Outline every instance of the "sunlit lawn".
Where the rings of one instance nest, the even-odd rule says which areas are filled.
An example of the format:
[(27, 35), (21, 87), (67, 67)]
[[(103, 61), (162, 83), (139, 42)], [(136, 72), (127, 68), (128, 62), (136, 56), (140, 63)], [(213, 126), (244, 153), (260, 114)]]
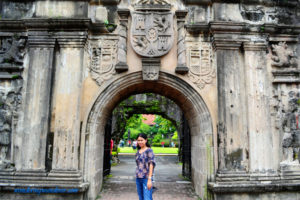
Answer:
[[(157, 153), (174, 154), (178, 154), (178, 148), (167, 147), (161, 148), (163, 147), (151, 147), (156, 155)], [(131, 147), (122, 147), (124, 148), (120, 148), (120, 153), (136, 153), (136, 150), (132, 150), (134, 149)]]

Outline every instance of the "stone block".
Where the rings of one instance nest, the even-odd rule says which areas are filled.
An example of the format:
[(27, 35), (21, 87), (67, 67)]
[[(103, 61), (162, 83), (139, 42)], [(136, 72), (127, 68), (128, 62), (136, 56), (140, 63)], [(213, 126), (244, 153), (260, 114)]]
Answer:
[(108, 17), (108, 13), (106, 8), (101, 6), (100, 6), (96, 8), (95, 13), (95, 18), (96, 22), (104, 22), (106, 21)]

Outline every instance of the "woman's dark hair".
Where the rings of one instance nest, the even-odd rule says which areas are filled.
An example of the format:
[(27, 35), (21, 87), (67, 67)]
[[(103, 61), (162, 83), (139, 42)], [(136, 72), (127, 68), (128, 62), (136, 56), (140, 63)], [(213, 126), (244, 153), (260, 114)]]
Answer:
[[(149, 143), (148, 144), (147, 135), (143, 133), (139, 133), (137, 137), (137, 139), (140, 137), (145, 138), (143, 139), (147, 140), (146, 145), (147, 147), (151, 147)], [(140, 149), (142, 148), (137, 144), (137, 148)]]

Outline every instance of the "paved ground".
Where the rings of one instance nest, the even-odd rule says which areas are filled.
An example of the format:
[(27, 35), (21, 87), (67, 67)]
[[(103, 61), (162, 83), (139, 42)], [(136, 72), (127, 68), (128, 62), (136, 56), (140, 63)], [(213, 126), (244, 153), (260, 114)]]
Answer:
[[(195, 194), (191, 182), (185, 180), (180, 176), (181, 172), (181, 166), (177, 162), (177, 156), (156, 156), (157, 165), (155, 169), (155, 173), (154, 178), (155, 179), (154, 186), (159, 189), (153, 193), (153, 200), (197, 200), (198, 198)], [(138, 196), (137, 196), (134, 176), (135, 170), (135, 163), (134, 156), (123, 156), (125, 155), (119, 157), (121, 162), (119, 165), (112, 167), (111, 173), (112, 177), (106, 180), (103, 186), (103, 190), (99, 196), (101, 200), (138, 200)]]

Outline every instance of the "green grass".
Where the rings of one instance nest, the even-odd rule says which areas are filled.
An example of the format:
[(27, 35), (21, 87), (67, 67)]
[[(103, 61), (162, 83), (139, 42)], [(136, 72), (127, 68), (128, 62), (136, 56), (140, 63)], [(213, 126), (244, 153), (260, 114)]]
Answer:
[[(178, 148), (166, 147), (165, 148), (159, 147), (151, 147), (153, 150), (155, 154), (161, 153), (164, 154), (162, 153), (169, 154), (178, 154)], [(132, 147), (122, 147), (124, 148), (120, 148), (120, 153), (136, 153), (136, 150), (133, 150)]]

